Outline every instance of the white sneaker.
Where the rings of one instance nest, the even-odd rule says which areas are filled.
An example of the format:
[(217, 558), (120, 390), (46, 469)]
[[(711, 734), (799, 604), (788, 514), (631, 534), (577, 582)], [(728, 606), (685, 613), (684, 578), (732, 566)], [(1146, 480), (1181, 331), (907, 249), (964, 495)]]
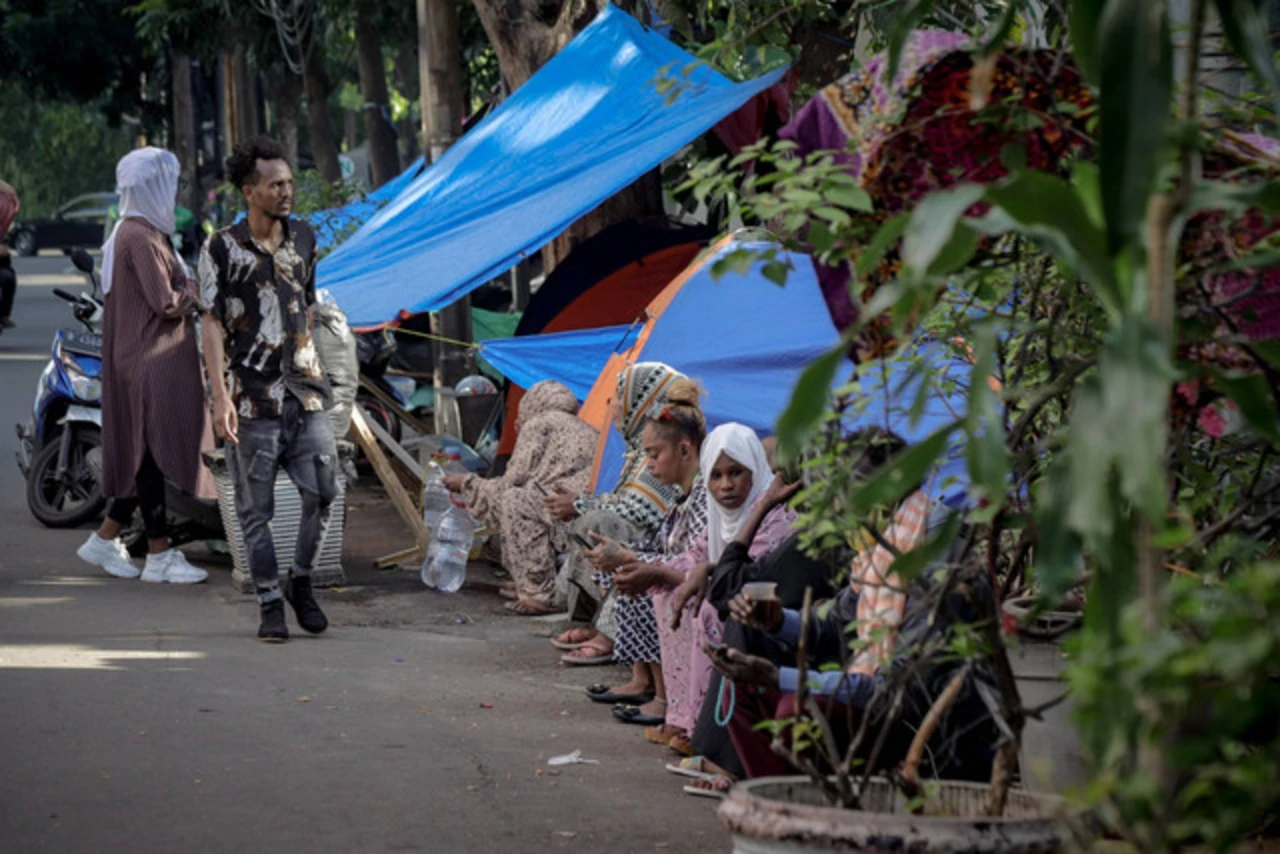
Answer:
[(155, 583), (166, 582), (176, 584), (195, 584), (207, 580), (207, 572), (190, 564), (180, 550), (171, 548), (159, 554), (148, 554), (141, 576), (142, 581)]
[(138, 578), (140, 573), (130, 559), (126, 549), (120, 539), (108, 540), (102, 539), (95, 531), (82, 546), (77, 550), (77, 554), (82, 560), (99, 567), (111, 575), (119, 578), (130, 579)]

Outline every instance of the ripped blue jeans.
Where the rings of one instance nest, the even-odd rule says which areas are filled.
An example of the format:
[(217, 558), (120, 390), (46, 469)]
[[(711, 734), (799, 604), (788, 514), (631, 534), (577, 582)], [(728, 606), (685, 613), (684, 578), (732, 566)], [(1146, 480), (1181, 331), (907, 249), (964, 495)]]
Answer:
[(296, 398), (286, 396), (281, 418), (248, 419), (240, 421), (238, 433), (239, 445), (228, 445), (227, 464), (235, 489), (235, 508), (245, 543), (250, 571), (261, 603), (280, 598), (279, 569), (270, 523), (274, 516), (274, 494), (277, 472), (282, 465), (301, 496), (301, 513), (292, 570), (299, 575), (310, 575), (327, 531), (332, 503), (337, 496), (337, 451), (330, 420), (324, 412), (305, 412)]

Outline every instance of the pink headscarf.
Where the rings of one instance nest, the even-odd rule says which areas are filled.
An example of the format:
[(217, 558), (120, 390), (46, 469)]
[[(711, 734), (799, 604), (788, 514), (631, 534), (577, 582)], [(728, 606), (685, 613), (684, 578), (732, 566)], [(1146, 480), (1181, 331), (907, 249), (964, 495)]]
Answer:
[(4, 237), (7, 233), (20, 208), (19, 200), (15, 190), (7, 183), (0, 181), (0, 238)]

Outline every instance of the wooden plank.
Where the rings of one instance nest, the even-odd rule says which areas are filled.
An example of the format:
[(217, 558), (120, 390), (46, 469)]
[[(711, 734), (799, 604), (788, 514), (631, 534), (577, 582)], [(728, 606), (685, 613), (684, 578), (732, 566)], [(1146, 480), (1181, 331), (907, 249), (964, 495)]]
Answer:
[(423, 483), (423, 473), (418, 461), (385, 430), (373, 417), (366, 418), (366, 424), (376, 437), (393, 455), (399, 463), (405, 467), (410, 474), (416, 478), (419, 483)]
[(394, 414), (405, 424), (422, 435), (435, 434), (435, 430), (410, 413), (391, 395), (362, 375), (360, 379), (360, 386), (368, 391), (384, 405), (391, 409)]
[(395, 568), (406, 563), (420, 563), (424, 557), (421, 548), (414, 547), (389, 554), (375, 559), (374, 568), (379, 569)]
[(405, 489), (380, 446), (374, 433), (371, 429), (361, 407), (357, 405), (353, 408), (352, 427), (360, 446), (373, 466), (376, 473), (389, 495), (395, 508), (415, 538), (419, 545), (427, 543), (427, 534), (423, 520), (414, 502)]

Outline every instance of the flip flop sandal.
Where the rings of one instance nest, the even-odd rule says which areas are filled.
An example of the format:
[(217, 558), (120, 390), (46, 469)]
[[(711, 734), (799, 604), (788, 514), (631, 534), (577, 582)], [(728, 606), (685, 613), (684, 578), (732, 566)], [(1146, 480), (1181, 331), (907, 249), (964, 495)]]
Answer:
[(499, 588), (498, 593), (502, 598), (515, 601), (519, 599), (519, 595), (514, 586), (509, 587), (505, 586)]
[(696, 752), (692, 743), (688, 737), (682, 735), (678, 735), (670, 738), (667, 745), (670, 749), (683, 756), (689, 757), (694, 755)]
[(562, 641), (554, 637), (550, 639), (551, 645), (557, 649), (564, 651), (573, 651), (583, 647), (592, 640), (599, 636), (599, 633), (584, 627), (574, 627), (561, 634), (561, 637), (577, 632), (591, 632), (587, 639), (582, 641)]
[(673, 737), (663, 732), (661, 726), (650, 726), (645, 728), (644, 733), (646, 740), (653, 744), (664, 745), (669, 745)]
[(614, 717), (621, 722), (629, 724), (645, 726), (660, 726), (665, 723), (665, 716), (656, 716), (644, 714), (638, 707), (614, 707), (613, 712)]
[(710, 787), (700, 786), (696, 784), (687, 785), (682, 788), (685, 793), (693, 796), (717, 799), (724, 799), (735, 781), (719, 775), (699, 782), (711, 784)]
[(614, 654), (612, 650), (602, 654), (602, 647), (593, 645), (590, 641), (580, 647), (576, 652), (590, 651), (597, 654), (581, 656), (570, 653), (560, 656), (560, 663), (569, 666), (596, 666), (610, 664), (614, 659)]
[(704, 757), (699, 756), (693, 756), (683, 759), (678, 763), (669, 763), (665, 765), (666, 770), (679, 776), (700, 780), (713, 780), (722, 775), (703, 770)]

